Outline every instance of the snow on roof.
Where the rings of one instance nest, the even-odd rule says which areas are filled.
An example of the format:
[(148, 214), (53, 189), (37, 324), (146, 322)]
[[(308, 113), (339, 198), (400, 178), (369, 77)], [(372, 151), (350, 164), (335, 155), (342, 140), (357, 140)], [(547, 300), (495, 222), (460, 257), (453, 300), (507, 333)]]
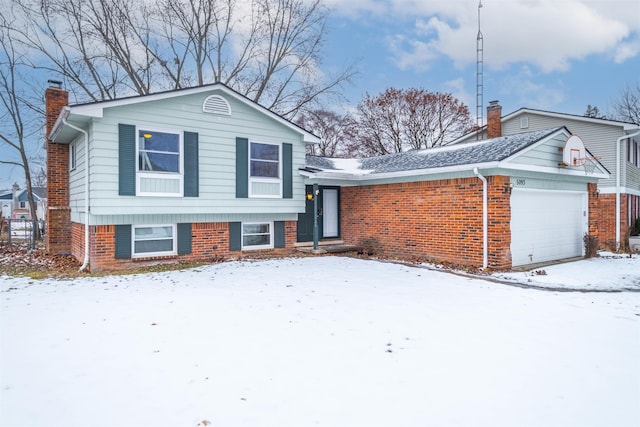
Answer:
[(500, 137), (486, 140), (464, 143), (429, 149), (416, 150), (360, 159), (341, 159), (311, 156), (307, 156), (306, 161), (307, 167), (321, 171), (345, 174), (360, 175), (379, 173), (388, 173), (415, 170), (430, 169), (479, 164), (504, 160), (527, 147), (564, 128), (547, 129)]

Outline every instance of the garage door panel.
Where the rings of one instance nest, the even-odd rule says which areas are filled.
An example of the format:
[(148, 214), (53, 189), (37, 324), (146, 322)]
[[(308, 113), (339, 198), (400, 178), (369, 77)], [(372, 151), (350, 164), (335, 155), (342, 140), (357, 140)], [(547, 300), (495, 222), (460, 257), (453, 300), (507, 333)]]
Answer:
[(586, 193), (578, 192), (544, 191), (514, 189), (511, 198), (511, 242), (512, 264), (515, 266), (583, 255), (583, 236), (586, 219), (584, 215), (585, 207)]

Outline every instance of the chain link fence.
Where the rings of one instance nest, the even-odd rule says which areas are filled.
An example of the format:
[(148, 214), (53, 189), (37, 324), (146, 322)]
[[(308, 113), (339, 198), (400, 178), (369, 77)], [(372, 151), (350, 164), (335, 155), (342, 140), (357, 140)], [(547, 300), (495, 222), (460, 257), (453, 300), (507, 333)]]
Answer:
[(44, 221), (36, 221), (34, 230), (34, 221), (23, 219), (2, 219), (0, 223), (0, 247), (14, 245), (25, 246), (29, 248), (34, 248), (37, 242), (43, 238), (46, 227)]

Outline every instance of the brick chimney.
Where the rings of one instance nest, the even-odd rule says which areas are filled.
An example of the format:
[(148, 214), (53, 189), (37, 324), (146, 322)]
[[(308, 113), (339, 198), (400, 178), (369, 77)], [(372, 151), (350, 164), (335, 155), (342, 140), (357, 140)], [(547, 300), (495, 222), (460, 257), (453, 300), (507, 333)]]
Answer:
[(61, 88), (61, 82), (49, 80), (50, 85), (45, 92), (46, 126), (47, 176), (47, 223), (46, 246), (48, 252), (56, 254), (71, 254), (71, 232), (69, 186), (69, 144), (54, 143), (49, 139), (49, 135), (64, 106), (68, 105), (68, 92)]
[(493, 101), (490, 101), (489, 105), (487, 108), (487, 138), (489, 139), (498, 137), (502, 136), (501, 125), (501, 114), (502, 108), (499, 104), (497, 100)]

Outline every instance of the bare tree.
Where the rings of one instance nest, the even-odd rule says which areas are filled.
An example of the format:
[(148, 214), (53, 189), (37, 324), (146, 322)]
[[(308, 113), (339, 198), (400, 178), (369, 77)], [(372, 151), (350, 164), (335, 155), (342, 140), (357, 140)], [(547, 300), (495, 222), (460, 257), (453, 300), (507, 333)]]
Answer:
[(634, 85), (628, 84), (621, 92), (619, 97), (614, 106), (615, 115), (619, 120), (640, 125), (640, 81)]
[(26, 24), (13, 29), (23, 46), (38, 53), (32, 65), (60, 74), (78, 101), (95, 101), (216, 82), (222, 82), (264, 106), (292, 119), (302, 109), (311, 109), (322, 97), (340, 97), (341, 87), (352, 79), (355, 73), (351, 66), (333, 76), (325, 77), (318, 70), (322, 57), (328, 11), (319, 0), (159, 0), (155, 3), (133, 0), (12, 0), (20, 21)]
[(431, 148), (444, 145), (473, 129), (473, 125), (468, 108), (449, 93), (430, 92), (420, 89), (408, 89), (404, 90), (389, 88), (375, 98), (367, 94), (358, 105), (358, 150), (361, 155), (380, 155), (405, 151), (409, 149)]
[(402, 117), (402, 91), (394, 88), (389, 88), (376, 97), (366, 94), (357, 107), (357, 116), (358, 128), (357, 147), (359, 154), (364, 156), (389, 154), (403, 151), (400, 130), (400, 121)]
[(303, 113), (297, 120), (297, 123), (304, 128), (314, 133), (320, 137), (321, 141), (318, 145), (307, 146), (307, 154), (329, 157), (341, 157), (350, 155), (350, 146), (356, 132), (356, 124), (353, 118), (348, 114), (340, 115), (331, 111), (319, 109)]
[(406, 139), (410, 148), (414, 149), (431, 148), (444, 145), (472, 130), (473, 126), (468, 107), (454, 97), (450, 93), (428, 92), (422, 89), (407, 89), (404, 94), (407, 112), (404, 121)]
[(600, 111), (598, 107), (594, 105), (588, 104), (586, 110), (584, 114), (585, 117), (594, 118), (601, 118), (606, 119), (606, 116), (600, 113)]
[(36, 214), (36, 207), (32, 187), (28, 141), (36, 138), (38, 126), (32, 120), (42, 113), (36, 106), (38, 104), (28, 99), (28, 92), (19, 83), (27, 78), (21, 74), (21, 69), (24, 65), (23, 58), (15, 47), (15, 41), (12, 37), (9, 27), (13, 19), (3, 11), (0, 15), (0, 137), (0, 144), (9, 148), (12, 154), (4, 155), (0, 159), (0, 163), (21, 168), (24, 172), (29, 206), (33, 223), (33, 231), (32, 248), (34, 248), (38, 230)]

